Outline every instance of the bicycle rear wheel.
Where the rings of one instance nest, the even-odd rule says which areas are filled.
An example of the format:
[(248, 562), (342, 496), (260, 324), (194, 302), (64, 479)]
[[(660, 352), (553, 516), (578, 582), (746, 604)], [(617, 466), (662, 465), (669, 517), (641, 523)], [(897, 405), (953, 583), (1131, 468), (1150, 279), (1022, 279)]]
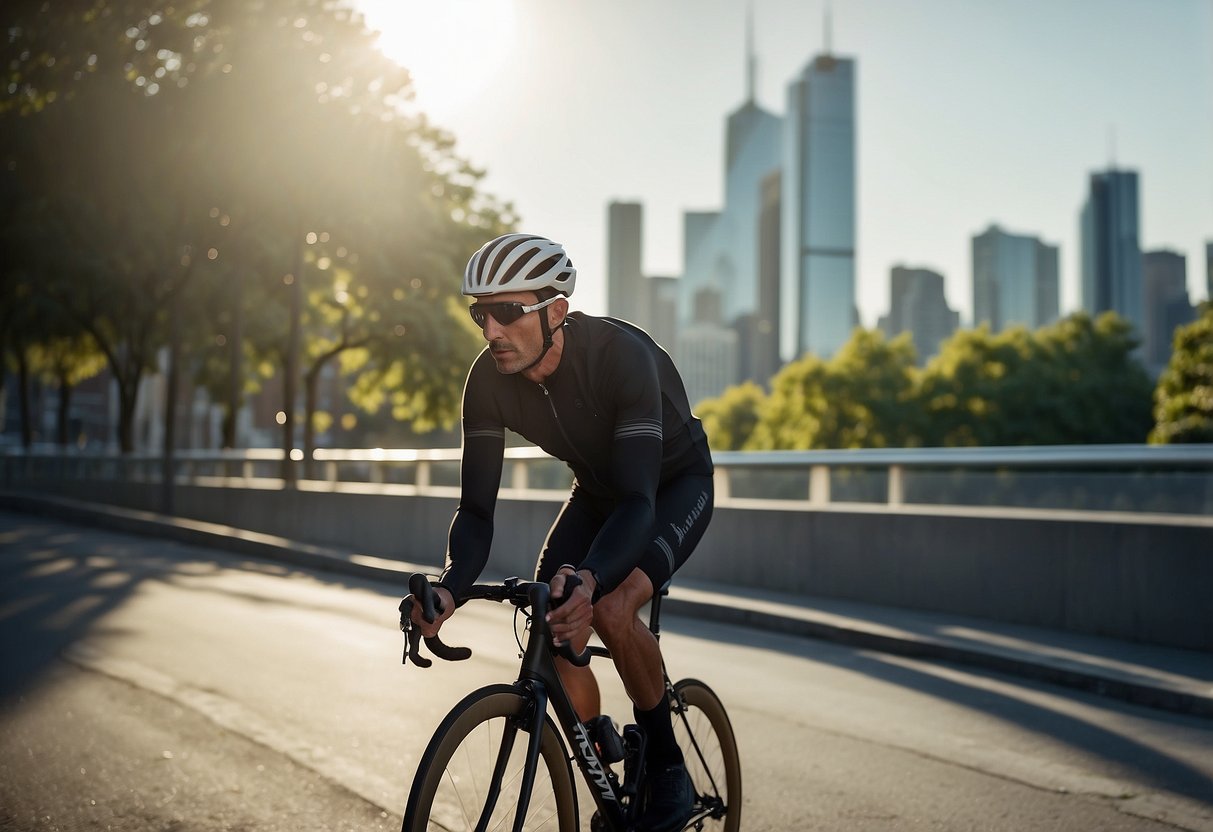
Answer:
[[(529, 735), (522, 729), (533, 704), (515, 688), (508, 685), (493, 685), (474, 692), (458, 703), (441, 723), (425, 751), (411, 788), (402, 828), (402, 832), (455, 832), (482, 829), (512, 829), (518, 805)], [(567, 752), (551, 718), (545, 716), (540, 756), (524, 827), (529, 832), (545, 830), (577, 832), (576, 797)]]
[(675, 734), (683, 754), (696, 794), (695, 812), (689, 827), (702, 820), (702, 828), (727, 832), (739, 832), (742, 798), (741, 770), (738, 750), (729, 718), (721, 701), (707, 685), (695, 679), (684, 679), (674, 685), (675, 696), (673, 720)]

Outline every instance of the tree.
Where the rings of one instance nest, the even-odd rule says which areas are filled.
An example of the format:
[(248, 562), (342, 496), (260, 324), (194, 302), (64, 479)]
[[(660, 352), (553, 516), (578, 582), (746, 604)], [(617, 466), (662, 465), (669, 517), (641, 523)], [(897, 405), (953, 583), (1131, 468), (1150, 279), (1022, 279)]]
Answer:
[(1206, 301), (1201, 306), (1197, 320), (1176, 330), (1171, 358), (1160, 379), (1154, 394), (1154, 426), (1149, 435), (1149, 442), (1159, 444), (1213, 442), (1213, 302)]
[[(246, 388), (274, 364), (284, 381), (284, 447), (293, 449), (295, 385), (349, 352), (361, 396), (389, 395), (398, 414), (419, 424), (453, 419), (466, 354), (476, 343), (457, 304), (458, 276), (466, 252), (512, 224), (512, 210), (477, 190), (483, 174), (455, 155), (453, 139), (401, 105), (412, 95), (408, 72), (382, 57), (358, 14), (328, 0), (187, 0), (156, 11), (130, 0), (94, 0), (85, 4), (9, 3), (3, 13), (8, 38), (0, 49), (9, 85), (0, 105), (4, 226), (0, 297), (13, 299), (18, 280), (60, 304), (106, 355), (119, 392), (119, 437), (122, 450), (131, 450), (135, 394), (161, 349), (169, 345), (166, 457), (171, 450), (176, 385), (186, 369), (228, 404), (224, 443), (234, 441), (234, 416)], [(0, 337), (11, 342), (10, 315), (0, 315)], [(218, 346), (226, 346), (226, 362), (216, 361)], [(35, 234), (7, 233), (22, 224)]]
[(728, 388), (717, 398), (704, 401), (696, 408), (697, 414), (702, 421), (708, 437), (710, 447), (715, 450), (741, 450), (746, 446), (758, 423), (760, 410), (766, 399), (766, 393), (760, 386), (750, 380), (739, 385)]
[(72, 390), (76, 385), (99, 374), (105, 368), (106, 362), (104, 355), (98, 351), (90, 337), (82, 334), (75, 334), (51, 338), (33, 345), (29, 352), (29, 363), (31, 370), (39, 375), (44, 382), (56, 385), (58, 392), (58, 408), (56, 424), (55, 441), (61, 446), (67, 446), (71, 440), (69, 434), (69, 422)]
[(1095, 319), (1080, 312), (1032, 333), (1019, 326), (993, 334), (985, 327), (957, 332), (922, 372), (919, 395), (925, 418), (923, 440), (930, 445), (974, 445), (981, 446), (1141, 442), (1148, 430), (1150, 382), (1134, 355), (1137, 342), (1127, 321), (1110, 312)]
[(916, 441), (914, 401), (915, 379), (915, 351), (907, 333), (888, 342), (880, 331), (857, 328), (848, 342), (827, 362), (810, 353), (784, 367), (772, 380), (772, 391), (763, 408), (748, 447), (756, 449), (794, 449), (884, 447), (912, 444)]

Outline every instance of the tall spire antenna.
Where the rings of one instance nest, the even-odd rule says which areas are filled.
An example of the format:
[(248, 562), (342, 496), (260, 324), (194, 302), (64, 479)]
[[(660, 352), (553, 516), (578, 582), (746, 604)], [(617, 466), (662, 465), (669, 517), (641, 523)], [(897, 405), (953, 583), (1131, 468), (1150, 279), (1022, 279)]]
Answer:
[(1109, 153), (1109, 161), (1110, 169), (1116, 169), (1116, 129), (1115, 124), (1111, 124), (1108, 129)]
[(832, 8), (829, 0), (826, 0), (824, 8), (824, 51), (827, 56), (831, 54), (832, 50)]
[(754, 103), (756, 96), (756, 62), (754, 46), (753, 25), (753, 2), (748, 2), (747, 7), (746, 50), (747, 54), (747, 103)]

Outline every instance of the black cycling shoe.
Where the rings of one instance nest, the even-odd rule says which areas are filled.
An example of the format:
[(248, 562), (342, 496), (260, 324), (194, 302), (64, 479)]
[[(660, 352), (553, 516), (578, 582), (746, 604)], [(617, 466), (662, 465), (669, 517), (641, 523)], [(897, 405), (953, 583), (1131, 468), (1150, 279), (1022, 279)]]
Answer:
[(680, 832), (693, 813), (694, 790), (685, 766), (681, 763), (652, 769), (647, 775), (645, 809), (637, 827), (640, 832)]

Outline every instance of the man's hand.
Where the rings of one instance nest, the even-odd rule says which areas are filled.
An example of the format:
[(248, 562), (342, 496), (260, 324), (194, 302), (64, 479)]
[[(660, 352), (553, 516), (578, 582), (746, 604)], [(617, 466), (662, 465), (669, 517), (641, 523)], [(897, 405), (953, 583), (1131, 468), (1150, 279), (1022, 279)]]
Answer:
[(552, 599), (556, 600), (564, 598), (566, 576), (577, 574), (583, 582), (572, 590), (573, 594), (558, 607), (550, 611), (547, 617), (547, 621), (552, 632), (554, 645), (559, 646), (566, 641), (570, 641), (580, 650), (588, 640), (590, 627), (593, 619), (593, 608), (592, 601), (596, 588), (596, 581), (591, 571), (585, 570), (575, 573), (572, 568), (565, 566), (559, 570), (550, 583)]
[(434, 592), (442, 607), (442, 611), (438, 612), (434, 622), (425, 622), (423, 606), (420, 600), (411, 595), (407, 597), (413, 600), (411, 620), (414, 626), (426, 637), (431, 637), (437, 635), (442, 625), (453, 613), (456, 606), (451, 592), (444, 587), (435, 587)]

